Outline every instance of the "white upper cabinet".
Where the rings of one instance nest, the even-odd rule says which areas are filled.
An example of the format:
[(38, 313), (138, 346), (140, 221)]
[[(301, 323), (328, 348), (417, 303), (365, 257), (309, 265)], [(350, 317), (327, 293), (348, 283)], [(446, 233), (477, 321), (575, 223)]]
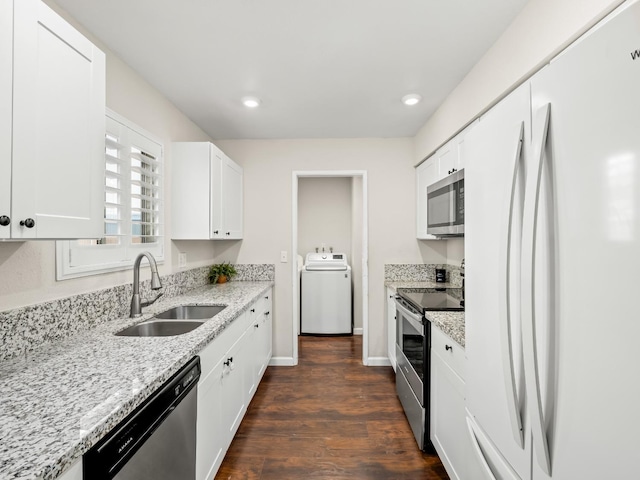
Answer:
[(469, 131), (476, 125), (478, 120), (476, 120), (468, 126), (452, 139), (435, 152), (435, 153), (416, 168), (416, 233), (418, 239), (427, 240), (438, 239), (438, 237), (427, 233), (427, 187), (451, 174), (464, 168), (465, 161), (464, 148), (464, 140)]
[(103, 234), (105, 98), (105, 56), (102, 52), (40, 0), (22, 0), (13, 2), (3, 1), (0, 11), (0, 239), (62, 239), (99, 237)]
[(172, 193), (172, 239), (241, 239), (243, 232), (243, 170), (212, 143), (206, 142), (179, 142), (172, 145), (173, 182)]

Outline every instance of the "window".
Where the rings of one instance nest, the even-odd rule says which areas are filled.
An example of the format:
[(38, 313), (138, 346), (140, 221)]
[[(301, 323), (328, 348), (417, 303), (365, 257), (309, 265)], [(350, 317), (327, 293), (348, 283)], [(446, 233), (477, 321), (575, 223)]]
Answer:
[(163, 212), (163, 180), (162, 145), (151, 135), (115, 113), (108, 111), (106, 117), (105, 152), (104, 236), (100, 238), (57, 242), (57, 280), (131, 268), (139, 252), (150, 251), (159, 263), (164, 259)]

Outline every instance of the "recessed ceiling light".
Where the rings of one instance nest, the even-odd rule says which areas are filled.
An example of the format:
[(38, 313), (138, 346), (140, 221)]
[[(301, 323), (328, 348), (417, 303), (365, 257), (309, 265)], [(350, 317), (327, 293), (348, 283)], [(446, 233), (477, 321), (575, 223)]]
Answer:
[(422, 97), (421, 95), (417, 94), (409, 94), (402, 97), (402, 101), (405, 105), (410, 106), (411, 106), (415, 105), (421, 101)]
[(258, 107), (261, 103), (259, 99), (255, 97), (247, 96), (242, 99), (242, 102), (244, 106), (250, 108), (254, 108)]

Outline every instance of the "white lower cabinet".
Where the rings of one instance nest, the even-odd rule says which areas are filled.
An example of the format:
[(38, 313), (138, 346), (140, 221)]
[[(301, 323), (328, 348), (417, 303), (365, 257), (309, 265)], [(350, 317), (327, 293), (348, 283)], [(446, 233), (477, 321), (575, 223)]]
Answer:
[(396, 370), (396, 354), (395, 350), (396, 336), (396, 310), (395, 299), (396, 293), (393, 288), (387, 287), (386, 290), (386, 299), (387, 311), (386, 315), (387, 325), (387, 338), (388, 358), (394, 370)]
[(465, 411), (464, 380), (464, 349), (436, 327), (432, 325), (431, 370), (431, 389), (430, 438), (445, 468), (451, 479), (468, 480), (467, 469), (468, 456), (472, 455), (468, 439)]
[(209, 480), (214, 477), (240, 424), (271, 357), (271, 289), (257, 300), (218, 337), (200, 352), (202, 372), (198, 388), (196, 471), (196, 480)]

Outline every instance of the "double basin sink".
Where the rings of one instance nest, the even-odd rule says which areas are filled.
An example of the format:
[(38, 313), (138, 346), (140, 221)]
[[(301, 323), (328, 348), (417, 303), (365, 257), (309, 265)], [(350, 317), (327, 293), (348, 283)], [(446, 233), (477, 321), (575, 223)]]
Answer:
[(138, 337), (161, 336), (173, 336), (187, 333), (197, 328), (206, 321), (212, 318), (226, 308), (226, 306), (194, 305), (182, 305), (170, 309), (156, 315), (150, 319), (127, 328), (116, 333), (117, 336), (133, 336)]

